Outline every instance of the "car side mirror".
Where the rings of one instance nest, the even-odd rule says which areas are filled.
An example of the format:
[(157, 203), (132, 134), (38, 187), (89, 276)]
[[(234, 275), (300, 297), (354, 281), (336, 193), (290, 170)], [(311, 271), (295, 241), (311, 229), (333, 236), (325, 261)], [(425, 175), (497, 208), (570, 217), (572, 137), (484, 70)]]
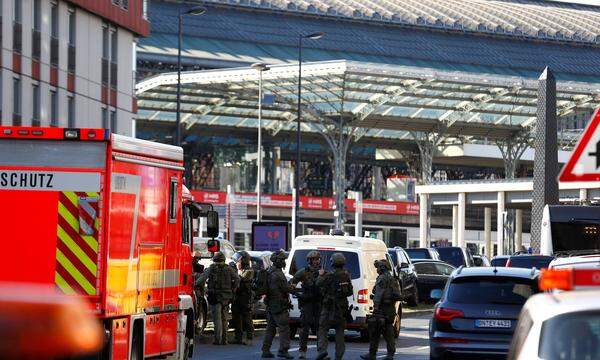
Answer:
[(440, 289), (432, 289), (430, 293), (430, 298), (434, 300), (440, 300), (442, 297), (442, 290)]
[(402, 269), (406, 269), (409, 268), (409, 264), (405, 262), (402, 262), (400, 265), (401, 270)]
[(208, 211), (207, 214), (207, 235), (209, 238), (213, 238), (213, 239), (218, 236), (219, 232), (219, 220), (218, 213), (215, 211)]
[(207, 241), (207, 248), (208, 252), (213, 253), (219, 252), (220, 250), (220, 244), (219, 240), (212, 239)]

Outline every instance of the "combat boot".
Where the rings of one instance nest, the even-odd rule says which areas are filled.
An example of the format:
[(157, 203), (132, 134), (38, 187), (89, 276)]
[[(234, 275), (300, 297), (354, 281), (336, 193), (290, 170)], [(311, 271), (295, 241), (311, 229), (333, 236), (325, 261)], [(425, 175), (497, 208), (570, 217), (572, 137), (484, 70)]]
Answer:
[(283, 353), (278, 353), (277, 356), (278, 358), (287, 359), (294, 359), (294, 357), (290, 354), (287, 352)]
[(273, 353), (269, 352), (263, 352), (261, 356), (261, 358), (273, 358), (275, 357)]
[(369, 354), (360, 355), (360, 358), (364, 360), (375, 360), (376, 358), (376, 356), (369, 353)]

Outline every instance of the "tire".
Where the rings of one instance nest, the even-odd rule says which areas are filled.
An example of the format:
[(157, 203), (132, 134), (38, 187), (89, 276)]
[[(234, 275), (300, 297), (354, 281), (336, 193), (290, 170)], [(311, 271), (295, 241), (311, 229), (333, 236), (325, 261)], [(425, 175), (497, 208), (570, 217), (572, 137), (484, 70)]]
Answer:
[(410, 306), (414, 307), (418, 305), (419, 301), (418, 290), (417, 292), (416, 283), (414, 287), (413, 293), (407, 300), (407, 304)]
[(139, 326), (134, 326), (134, 330), (132, 336), (131, 352), (130, 356), (130, 360), (141, 360), (143, 359), (142, 350), (142, 345), (140, 333), (139, 328)]

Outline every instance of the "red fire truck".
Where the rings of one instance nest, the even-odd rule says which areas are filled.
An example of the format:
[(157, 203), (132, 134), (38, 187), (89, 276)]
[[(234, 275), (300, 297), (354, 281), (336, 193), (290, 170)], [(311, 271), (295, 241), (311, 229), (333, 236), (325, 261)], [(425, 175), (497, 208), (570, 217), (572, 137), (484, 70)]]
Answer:
[(106, 359), (135, 359), (158, 356), (172, 356), (178, 359), (185, 359), (192, 353), (194, 330), (192, 257), (191, 253), (193, 218), (201, 215), (198, 207), (185, 192), (182, 182), (183, 170), (183, 152), (182, 148), (112, 134), (102, 129), (79, 129), (0, 127), (0, 281), (9, 282), (43, 284), (65, 294), (83, 297), (89, 302), (91, 309), (102, 321), (107, 337), (107, 344), (101, 355)]

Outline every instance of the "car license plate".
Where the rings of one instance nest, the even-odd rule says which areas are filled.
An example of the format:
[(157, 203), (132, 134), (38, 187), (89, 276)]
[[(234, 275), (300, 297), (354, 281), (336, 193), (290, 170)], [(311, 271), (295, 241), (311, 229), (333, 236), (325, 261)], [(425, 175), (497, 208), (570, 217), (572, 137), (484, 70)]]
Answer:
[(511, 320), (493, 320), (483, 319), (481, 320), (475, 320), (475, 327), (480, 328), (511, 328)]

